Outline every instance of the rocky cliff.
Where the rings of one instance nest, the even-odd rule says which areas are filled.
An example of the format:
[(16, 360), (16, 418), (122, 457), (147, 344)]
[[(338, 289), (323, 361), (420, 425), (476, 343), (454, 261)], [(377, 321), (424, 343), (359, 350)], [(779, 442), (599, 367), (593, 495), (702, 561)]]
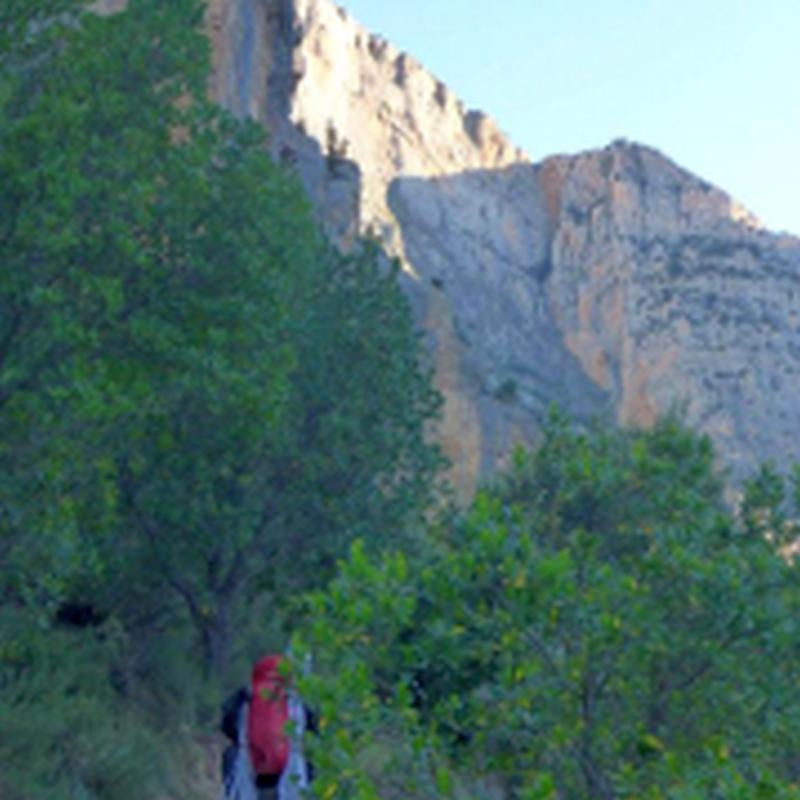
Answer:
[(231, 111), (258, 119), (269, 129), (274, 156), (297, 167), (327, 228), (346, 248), (358, 233), (373, 232), (402, 263), (408, 291), (428, 339), (438, 381), (446, 402), (441, 438), (454, 464), (454, 480), (465, 491), (502, 459), (514, 442), (533, 440), (544, 410), (554, 399), (581, 418), (607, 414), (622, 423), (647, 425), (673, 404), (685, 405), (690, 421), (715, 438), (724, 462), (739, 476), (758, 458), (785, 465), (800, 455), (800, 320), (800, 239), (772, 234), (723, 192), (689, 174), (652, 149), (621, 141), (599, 151), (532, 162), (483, 113), (465, 109), (453, 94), (414, 59), (363, 28), (328, 0), (212, 0), (208, 13), (216, 64), (213, 92)]

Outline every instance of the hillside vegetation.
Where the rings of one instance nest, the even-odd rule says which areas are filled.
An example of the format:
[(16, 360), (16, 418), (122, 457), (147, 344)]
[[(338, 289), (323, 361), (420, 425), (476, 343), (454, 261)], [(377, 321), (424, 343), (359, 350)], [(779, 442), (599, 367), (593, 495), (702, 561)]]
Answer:
[(799, 592), (797, 568), (778, 551), (799, 533), (780, 513), (785, 484), (770, 468), (761, 470), (747, 488), (739, 518), (726, 511), (710, 444), (668, 418), (648, 432), (577, 431), (556, 414), (547, 425), (538, 451), (518, 454), (507, 473), (479, 494), (469, 510), (448, 512), (433, 530), (422, 558), (394, 550), (374, 559), (357, 545), (331, 585), (311, 597), (307, 624), (295, 645), (315, 652), (317, 671), (305, 691), (322, 710), (322, 735), (317, 743), (321, 796), (368, 798), (519, 798), (523, 800), (643, 798), (679, 800), (798, 797), (800, 727)]
[(8, 0), (0, 9), (0, 797), (6, 800), (124, 800), (203, 797), (197, 777), (206, 770), (220, 697), (241, 682), (253, 658), (268, 649), (313, 653), (315, 668), (300, 684), (321, 717), (321, 734), (309, 743), (318, 770), (313, 792), (324, 800), (382, 798), (800, 798), (800, 586), (791, 558), (798, 484), (765, 467), (756, 473), (736, 514), (725, 503), (710, 444), (669, 418), (647, 433), (577, 429), (554, 413), (535, 452), (523, 453), (465, 509), (450, 507), (438, 479), (442, 460), (430, 434), (440, 406), (393, 266), (374, 242), (364, 241), (344, 256), (319, 232), (296, 178), (268, 158), (263, 133), (255, 124), (236, 120), (206, 100), (209, 60), (200, 0), (130, 0), (126, 13), (98, 18), (79, 0)]

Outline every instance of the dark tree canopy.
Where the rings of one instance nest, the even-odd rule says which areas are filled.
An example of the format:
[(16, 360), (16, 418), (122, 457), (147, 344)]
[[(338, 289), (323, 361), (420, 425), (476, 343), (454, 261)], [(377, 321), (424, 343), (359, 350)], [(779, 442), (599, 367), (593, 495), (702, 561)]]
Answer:
[[(368, 242), (344, 256), (324, 239), (296, 178), (268, 159), (263, 133), (255, 124), (236, 120), (208, 101), (208, 44), (200, 29), (204, 8), (198, 0), (130, 0), (126, 12), (102, 18), (67, 0), (27, 0), (0, 8), (0, 641), (1, 714), (36, 715), (48, 700), (22, 688), (29, 671), (64, 657), (66, 683), (98, 713), (109, 704), (119, 713), (150, 703), (159, 694), (187, 698), (196, 672), (219, 679), (254, 647), (282, 646), (281, 628), (298, 591), (322, 585), (354, 536), (401, 542), (411, 536), (435, 490), (439, 455), (423, 434), (438, 409), (406, 302), (386, 258)], [(83, 761), (97, 738), (73, 739), (60, 769), (19, 764), (31, 797), (49, 786), (70, 796), (107, 797), (152, 796), (143, 785), (115, 793)], [(57, 710), (45, 736), (65, 736), (72, 717)], [(17, 744), (0, 737), (0, 762), (17, 762)], [(82, 608), (94, 624), (74, 624), (69, 609)], [(119, 770), (133, 768), (125, 759), (137, 750), (118, 749)]]

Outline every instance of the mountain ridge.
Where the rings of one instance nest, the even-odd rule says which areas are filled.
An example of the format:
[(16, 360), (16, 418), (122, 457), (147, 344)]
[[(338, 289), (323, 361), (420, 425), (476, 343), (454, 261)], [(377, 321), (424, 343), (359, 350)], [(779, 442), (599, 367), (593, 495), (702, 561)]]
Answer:
[(548, 404), (556, 401), (580, 419), (606, 415), (623, 424), (646, 425), (675, 405), (685, 406), (688, 421), (714, 438), (724, 463), (738, 480), (760, 459), (784, 465), (800, 460), (800, 447), (791, 439), (800, 415), (800, 330), (791, 301), (800, 289), (800, 238), (768, 232), (749, 211), (725, 192), (684, 169), (653, 148), (619, 139), (602, 149), (532, 161), (487, 114), (469, 109), (417, 60), (364, 29), (347, 12), (324, 0), (211, 0), (209, 15), (216, 69), (212, 91), (233, 113), (258, 119), (269, 131), (273, 155), (297, 169), (328, 232), (346, 248), (362, 233), (374, 234), (403, 265), (403, 280), (426, 338), (445, 403), (440, 438), (454, 466), (451, 478), (465, 495), (502, 462), (516, 442), (532, 443)]

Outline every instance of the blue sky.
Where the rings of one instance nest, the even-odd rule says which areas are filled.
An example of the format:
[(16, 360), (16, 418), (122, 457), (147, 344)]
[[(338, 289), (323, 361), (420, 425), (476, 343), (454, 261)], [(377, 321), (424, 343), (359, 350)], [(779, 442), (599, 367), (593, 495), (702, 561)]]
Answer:
[(497, 0), (339, 0), (358, 21), (414, 55), (469, 105), (489, 112), (506, 132), (535, 159), (602, 146), (621, 136), (656, 147), (675, 161), (732, 194), (772, 228), (800, 234), (800, 0)]

